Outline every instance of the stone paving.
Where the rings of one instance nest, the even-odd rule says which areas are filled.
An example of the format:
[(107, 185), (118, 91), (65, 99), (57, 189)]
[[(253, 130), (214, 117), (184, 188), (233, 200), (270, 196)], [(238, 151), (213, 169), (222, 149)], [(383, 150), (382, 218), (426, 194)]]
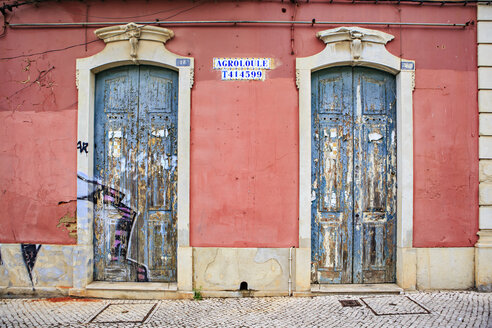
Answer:
[[(428, 292), (408, 293), (400, 295), (374, 295), (356, 296), (352, 295), (320, 296), (311, 298), (291, 297), (212, 299), (196, 300), (163, 300), (157, 301), (127, 300), (77, 299), (64, 298), (44, 299), (0, 299), (0, 327), (392, 327), (492, 327), (492, 293), (462, 292)], [(351, 306), (343, 307), (340, 300), (355, 300)]]

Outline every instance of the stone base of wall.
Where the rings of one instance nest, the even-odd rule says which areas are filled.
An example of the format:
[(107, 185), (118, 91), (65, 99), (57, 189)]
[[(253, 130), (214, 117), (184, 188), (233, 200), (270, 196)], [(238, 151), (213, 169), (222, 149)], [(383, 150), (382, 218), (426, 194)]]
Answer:
[[(289, 275), (289, 248), (194, 248), (194, 258), (193, 262), (194, 266), (194, 289), (200, 288), (207, 291), (231, 290), (229, 291), (239, 290), (242, 282), (246, 289), (257, 291), (287, 291), (289, 287), (288, 285)], [(291, 271), (293, 275), (293, 271), (293, 263), (292, 261)]]
[(479, 240), (475, 246), (475, 284), (478, 291), (488, 292), (492, 292), (492, 230), (482, 230), (478, 233), (479, 235)]
[[(189, 248), (185, 255), (192, 258), (192, 265), (180, 269), (188, 276), (192, 270), (193, 283), (186, 289), (174, 283), (174, 289), (152, 290), (152, 283), (131, 283), (133, 288), (128, 288), (121, 283), (107, 283), (111, 287), (95, 288), (94, 285), (101, 282), (91, 282), (77, 272), (81, 270), (77, 265), (77, 251), (81, 246), (61, 245), (42, 245), (36, 255), (32, 269), (29, 276), (29, 263), (32, 259), (33, 254), (24, 254), (20, 244), (0, 244), (0, 295), (56, 296), (69, 295), (87, 297), (110, 297), (126, 298), (137, 295), (144, 298), (152, 294), (152, 298), (191, 298), (193, 291), (200, 290), (203, 296), (208, 297), (277, 296), (289, 295), (289, 271), (291, 279), (291, 293), (311, 295), (311, 284), (303, 277), (296, 280), (296, 266), (307, 263), (308, 253), (292, 248), (292, 261), (289, 261), (290, 248)], [(397, 262), (397, 285), (406, 290), (462, 290), (476, 287), (481, 291), (492, 291), (492, 235), (481, 231), (479, 242), (475, 248), (406, 248), (398, 249)], [(242, 282), (247, 291), (240, 291)], [(309, 264), (304, 271), (310, 271)]]
[[(0, 244), (0, 251), (1, 256), (0, 265), (0, 288), (21, 287), (27, 289), (37, 289), (45, 287), (70, 288), (73, 284), (73, 265), (72, 256), (73, 246), (69, 245), (33, 245), (30, 249), (26, 248), (24, 253), (21, 244)], [(36, 255), (30, 250), (37, 249)], [(29, 267), (29, 263), (33, 263), (30, 271)]]
[(417, 257), (416, 264), (416, 281), (418, 290), (446, 290), (444, 289), (459, 290), (474, 288), (474, 248), (468, 247), (466, 248), (416, 248)]

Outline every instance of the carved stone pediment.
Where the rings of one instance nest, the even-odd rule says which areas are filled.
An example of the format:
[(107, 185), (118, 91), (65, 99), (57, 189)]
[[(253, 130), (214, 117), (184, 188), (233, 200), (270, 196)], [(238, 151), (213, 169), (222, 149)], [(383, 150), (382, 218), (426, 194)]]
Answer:
[(331, 43), (350, 41), (350, 47), (353, 60), (359, 60), (362, 52), (364, 43), (369, 43), (385, 45), (395, 37), (383, 32), (357, 27), (338, 27), (340, 28), (331, 29), (318, 32), (317, 37), (324, 41), (327, 45)]
[(95, 32), (96, 36), (101, 39), (106, 43), (121, 41), (129, 41), (130, 45), (130, 56), (135, 64), (137, 62), (137, 53), (139, 41), (143, 40), (150, 41), (160, 42), (164, 44), (175, 35), (173, 31), (168, 29), (154, 26), (139, 25), (134, 23), (130, 23), (125, 25), (112, 26), (98, 29)]
[(364, 42), (380, 43), (385, 44), (390, 41), (394, 39), (394, 36), (380, 31), (372, 30), (359, 27), (341, 27), (318, 32), (316, 36), (325, 42), (326, 44), (334, 42), (347, 41), (351, 41), (355, 39), (358, 39)]

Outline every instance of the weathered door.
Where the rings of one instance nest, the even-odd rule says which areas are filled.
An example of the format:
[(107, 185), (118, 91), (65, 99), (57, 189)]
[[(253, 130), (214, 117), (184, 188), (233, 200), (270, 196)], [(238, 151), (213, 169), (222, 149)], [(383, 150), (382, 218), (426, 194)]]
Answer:
[(313, 73), (312, 78), (312, 262), (312, 282), (317, 283), (372, 283), (395, 282), (396, 207), (396, 117), (395, 78), (391, 74), (373, 69), (353, 67), (327, 69)]
[(126, 66), (105, 71), (97, 75), (96, 81), (95, 118), (95, 160), (94, 167), (95, 177), (99, 182), (99, 193), (95, 196), (94, 225), (94, 259), (95, 265), (94, 276), (95, 280), (117, 281), (176, 281), (176, 221), (177, 199), (176, 191), (177, 173), (177, 73), (166, 69), (147, 66)]

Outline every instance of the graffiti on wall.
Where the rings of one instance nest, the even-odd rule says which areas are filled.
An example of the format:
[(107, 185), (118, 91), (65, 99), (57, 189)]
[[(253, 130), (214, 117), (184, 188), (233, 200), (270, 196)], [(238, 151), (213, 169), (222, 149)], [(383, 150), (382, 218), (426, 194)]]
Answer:
[(32, 285), (33, 290), (35, 290), (34, 288), (34, 284), (32, 274), (33, 269), (36, 262), (37, 256), (41, 246), (40, 244), (21, 244), (21, 251), (24, 262), (25, 265)]
[(86, 154), (88, 153), (88, 149), (87, 148), (89, 144), (86, 142), (84, 142), (78, 141), (77, 146), (77, 148), (81, 154), (82, 153), (85, 152)]
[(137, 212), (122, 202), (126, 195), (120, 191), (105, 185), (94, 179), (90, 179), (78, 174), (77, 178), (89, 186), (87, 195), (77, 197), (78, 200), (85, 200), (97, 204), (100, 202), (111, 205), (118, 211), (119, 215), (114, 233), (114, 241), (111, 247), (110, 261), (118, 261), (119, 256), (124, 256), (131, 265), (136, 266), (136, 277), (137, 282), (148, 282), (148, 270), (145, 264), (139, 263), (128, 256), (128, 251), (131, 246), (131, 236)]

